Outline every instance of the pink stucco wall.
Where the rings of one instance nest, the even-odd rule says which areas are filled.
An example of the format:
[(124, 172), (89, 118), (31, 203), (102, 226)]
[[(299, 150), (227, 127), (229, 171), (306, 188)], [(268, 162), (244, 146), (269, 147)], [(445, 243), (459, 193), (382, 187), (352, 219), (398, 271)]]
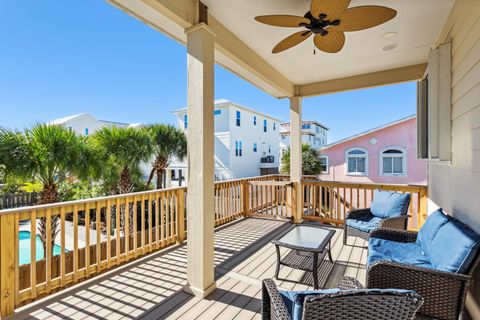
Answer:
[[(319, 154), (328, 156), (328, 161), (329, 169), (327, 174), (321, 174), (322, 180), (357, 182), (361, 183), (365, 182), (380, 183), (410, 184), (427, 185), (427, 164), (425, 160), (418, 160), (416, 157), (416, 118), (411, 118), (406, 120), (378, 130), (321, 150)], [(380, 169), (381, 163), (380, 152), (387, 147), (396, 147), (403, 147), (406, 151), (406, 175), (402, 176), (387, 176), (381, 175)], [(368, 160), (367, 162), (368, 174), (364, 176), (355, 176), (347, 174), (346, 151), (352, 148), (360, 148), (365, 149), (368, 153)], [(378, 141), (374, 144), (370, 143), (374, 137)]]

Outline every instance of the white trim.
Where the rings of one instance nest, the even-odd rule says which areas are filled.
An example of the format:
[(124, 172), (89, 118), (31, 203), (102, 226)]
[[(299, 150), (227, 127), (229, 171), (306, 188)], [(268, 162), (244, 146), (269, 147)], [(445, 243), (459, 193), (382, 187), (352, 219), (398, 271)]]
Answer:
[[(369, 157), (368, 152), (366, 149), (357, 147), (353, 147), (346, 150), (345, 153), (344, 164), (345, 162), (345, 174), (348, 176), (368, 176), (369, 174)], [(348, 169), (348, 157), (349, 159), (348, 153), (357, 150), (362, 151), (366, 154), (363, 156), (365, 159), (365, 171), (364, 173), (358, 172), (349, 172)], [(363, 157), (361, 156), (357, 155), (354, 157)]]
[[(382, 148), (379, 153), (379, 176), (400, 177), (404, 177), (408, 175), (407, 166), (407, 152), (406, 148), (398, 146), (387, 146), (383, 148)], [(383, 153), (388, 150), (392, 149), (401, 151), (402, 155), (400, 156), (391, 155), (393, 156), (386, 156), (389, 157), (402, 157), (402, 173), (384, 173), (383, 170), (383, 160), (384, 156)], [(392, 169), (393, 171), (393, 166)]]
[(329, 157), (326, 155), (322, 155), (319, 157), (320, 159), (325, 158), (326, 160), (326, 171), (322, 171), (319, 173), (324, 174), (329, 174)]

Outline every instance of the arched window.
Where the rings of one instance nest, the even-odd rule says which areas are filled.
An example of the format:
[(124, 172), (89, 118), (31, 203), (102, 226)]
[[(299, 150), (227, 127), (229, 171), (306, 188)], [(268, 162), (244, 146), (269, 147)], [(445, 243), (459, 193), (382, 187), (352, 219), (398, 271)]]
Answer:
[(406, 175), (406, 153), (404, 149), (399, 147), (389, 147), (383, 149), (380, 154), (381, 158), (381, 175)]
[(368, 175), (368, 153), (362, 149), (356, 148), (348, 150), (346, 154), (347, 174), (356, 175)]

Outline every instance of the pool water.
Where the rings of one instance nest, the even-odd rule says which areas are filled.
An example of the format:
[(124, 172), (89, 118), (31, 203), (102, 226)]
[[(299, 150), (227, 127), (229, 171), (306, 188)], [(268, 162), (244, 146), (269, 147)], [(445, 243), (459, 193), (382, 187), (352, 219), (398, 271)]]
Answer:
[[(19, 231), (19, 265), (30, 263), (31, 259), (30, 250), (30, 231)], [(36, 237), (36, 261), (40, 260), (44, 258), (44, 252), (42, 242), (38, 234)], [(53, 255), (59, 255), (61, 251), (61, 246), (54, 244)]]

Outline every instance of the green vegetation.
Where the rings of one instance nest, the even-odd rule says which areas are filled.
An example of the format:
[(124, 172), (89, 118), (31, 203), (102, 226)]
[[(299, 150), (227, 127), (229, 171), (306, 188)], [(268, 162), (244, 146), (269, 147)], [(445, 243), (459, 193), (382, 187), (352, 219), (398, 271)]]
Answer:
[[(302, 175), (315, 175), (321, 173), (321, 165), (319, 156), (319, 152), (308, 144), (302, 144)], [(281, 172), (285, 174), (290, 174), (290, 148), (281, 156), (282, 163)]]

